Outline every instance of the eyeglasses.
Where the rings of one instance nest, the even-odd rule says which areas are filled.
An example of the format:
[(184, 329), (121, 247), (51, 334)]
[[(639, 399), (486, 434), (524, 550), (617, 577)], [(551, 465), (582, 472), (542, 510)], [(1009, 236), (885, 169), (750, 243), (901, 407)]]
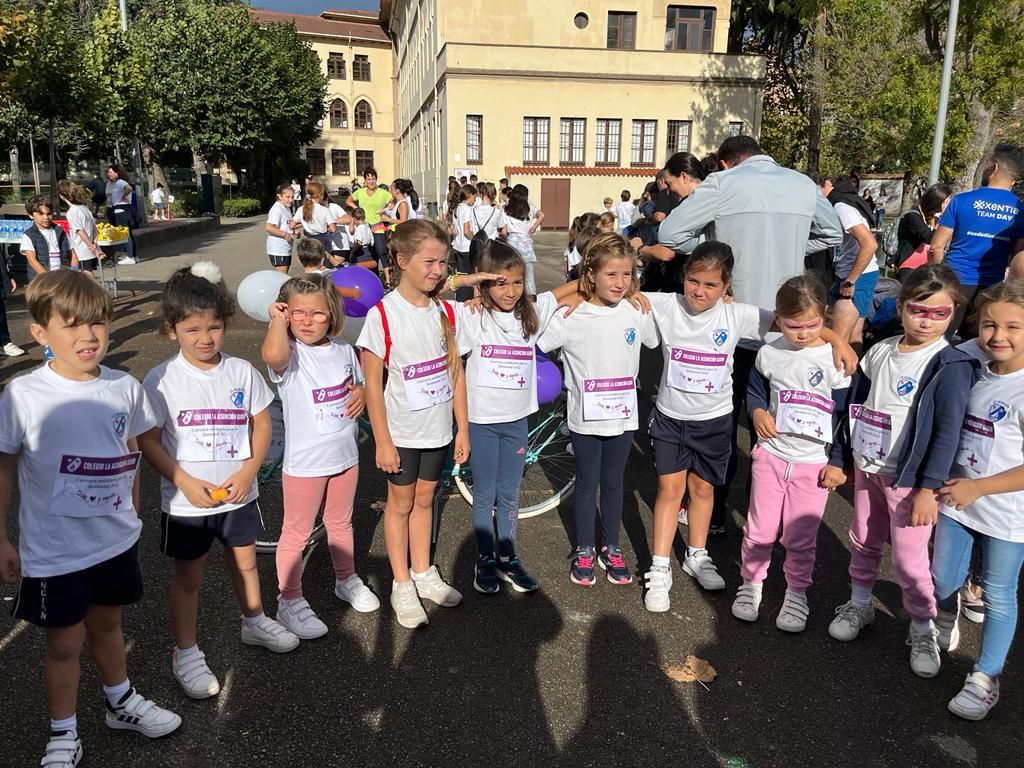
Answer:
[(321, 310), (317, 310), (310, 312), (299, 309), (288, 309), (289, 320), (298, 322), (302, 322), (309, 319), (316, 323), (327, 323), (330, 319), (329, 313)]
[(784, 329), (789, 331), (812, 330), (819, 328), (823, 325), (823, 318), (819, 318), (813, 321), (802, 323), (797, 323), (787, 320), (783, 320), (781, 324)]
[(915, 319), (926, 319), (934, 321), (944, 321), (948, 319), (952, 316), (954, 308), (952, 305), (946, 305), (934, 307), (930, 307), (925, 305), (909, 303), (906, 308), (910, 316)]

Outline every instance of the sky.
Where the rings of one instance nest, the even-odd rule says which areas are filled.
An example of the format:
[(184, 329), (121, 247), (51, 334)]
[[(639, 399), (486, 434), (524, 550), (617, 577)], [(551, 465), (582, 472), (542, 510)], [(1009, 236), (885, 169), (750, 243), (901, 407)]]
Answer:
[(329, 0), (251, 0), (251, 5), (256, 8), (281, 12), (288, 12), (306, 15), (318, 15), (323, 11), (329, 9), (354, 9), (375, 11), (379, 10), (379, 0), (337, 0), (333, 3)]

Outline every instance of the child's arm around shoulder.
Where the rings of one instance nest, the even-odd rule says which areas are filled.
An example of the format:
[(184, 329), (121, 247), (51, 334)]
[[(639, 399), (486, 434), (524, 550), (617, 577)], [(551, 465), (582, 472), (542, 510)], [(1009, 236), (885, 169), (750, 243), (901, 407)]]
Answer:
[(757, 354), (754, 365), (749, 374), (747, 393), (747, 402), (748, 414), (756, 433), (760, 439), (767, 440), (779, 437), (774, 417), (770, 414), (771, 391), (770, 378), (762, 372), (763, 367), (764, 353), (767, 347), (763, 347)]
[(276, 302), (269, 307), (270, 322), (261, 350), (261, 358), (277, 376), (283, 375), (289, 364), (291, 357), (291, 346), (288, 332), (287, 303), (281, 302)]
[(932, 490), (942, 487), (948, 477), (958, 449), (962, 424), (970, 396), (970, 391), (977, 379), (979, 366), (975, 360), (965, 360), (944, 366), (936, 375), (934, 391), (932, 395), (934, 414), (927, 450), (921, 463), (915, 487)]

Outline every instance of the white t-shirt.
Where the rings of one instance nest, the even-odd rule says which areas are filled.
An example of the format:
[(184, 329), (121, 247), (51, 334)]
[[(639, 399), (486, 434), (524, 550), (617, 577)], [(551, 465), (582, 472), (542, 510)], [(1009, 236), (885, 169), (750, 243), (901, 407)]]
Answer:
[(858, 467), (865, 472), (895, 476), (903, 443), (906, 437), (905, 430), (908, 414), (919, 391), (922, 374), (934, 356), (949, 344), (942, 337), (924, 348), (911, 352), (899, 352), (897, 346), (903, 336), (895, 336), (874, 345), (861, 361), (860, 368), (871, 381), (871, 386), (863, 407), (851, 404), (850, 413), (851, 447)]
[(355, 226), (354, 231), (351, 235), (351, 242), (353, 246), (357, 243), (364, 246), (373, 244), (373, 235), (369, 225), (364, 222)]
[[(1020, 467), (1024, 462), (1024, 370), (1004, 375), (994, 374), (986, 365), (971, 391), (953, 471), (954, 476), (976, 479), (990, 476)], [(1024, 543), (1024, 491), (981, 496), (970, 506), (960, 511), (943, 506), (941, 512), (971, 529), (1004, 541)]]
[[(267, 223), (285, 232), (291, 233), (289, 224), (292, 219), (291, 211), (279, 201), (276, 201), (268, 213)], [(292, 246), (290, 242), (280, 237), (268, 234), (266, 244), (267, 254), (278, 256), (289, 256), (292, 252)]]
[[(48, 246), (49, 252), (45, 254), (34, 253), (37, 261), (45, 268), (51, 271), (57, 270), (61, 267), (59, 243), (57, 231), (55, 227), (47, 229), (39, 229)], [(19, 246), (20, 253), (35, 252), (35, 247), (27, 234), (23, 234)]]
[(456, 304), (456, 329), (460, 355), (469, 355), (466, 362), (469, 416), (471, 422), (481, 424), (510, 423), (538, 411), (534, 344), (559, 305), (551, 292), (538, 295), (535, 307), (539, 322), (537, 333), (524, 340), (521, 322), (510, 312), (472, 312), (463, 304)]
[(636, 378), (638, 371), (641, 344), (653, 348), (657, 346), (657, 333), (652, 314), (644, 315), (625, 300), (612, 307), (599, 306), (585, 301), (567, 319), (562, 312), (555, 312), (538, 340), (538, 345), (545, 353), (560, 348), (568, 393), (568, 423), (571, 430), (580, 434), (615, 436), (638, 428)]
[(346, 342), (336, 338), (326, 345), (313, 347), (290, 339), (291, 355), (288, 366), (281, 375), (269, 370), (270, 382), (277, 384), (282, 401), (286, 436), (282, 469), (286, 474), (299, 477), (321, 477), (340, 473), (358, 463), (358, 423), (344, 414), (351, 395), (347, 385), (361, 383), (362, 375), (354, 349)]
[(165, 199), (165, 194), (164, 190), (160, 188), (156, 188), (151, 192), (150, 197), (151, 201), (154, 205), (159, 204), (163, 204)]
[[(381, 302), (387, 316), (391, 341), (387, 380), (384, 393), (388, 428), (395, 447), (430, 449), (447, 445), (452, 440), (454, 387), (447, 366), (448, 347), (440, 323), (440, 313), (445, 311), (432, 302), (425, 307), (415, 307), (396, 290), (386, 295)], [(374, 306), (368, 313), (356, 344), (383, 359), (385, 355), (385, 340), (379, 306)]]
[[(836, 203), (835, 210), (844, 231), (843, 241), (837, 253), (835, 261), (836, 276), (841, 280), (846, 278), (853, 266), (860, 251), (860, 245), (854, 236), (850, 234), (850, 229), (859, 224), (863, 225), (870, 230), (872, 224), (866, 220), (861, 212), (853, 207), (844, 203)], [(872, 259), (864, 269), (862, 274), (877, 272), (879, 268), (876, 259)]]
[(497, 238), (499, 229), (505, 225), (505, 217), (501, 210), (489, 205), (481, 205), (473, 208), (470, 217), (470, 233), (475, 234), (482, 229), (486, 232), (488, 238), (492, 240)]
[(772, 323), (772, 313), (747, 304), (720, 302), (702, 313), (692, 313), (681, 294), (649, 293), (643, 295), (650, 301), (655, 322), (662, 341), (663, 369), (657, 399), (657, 408), (667, 416), (688, 421), (710, 420), (732, 412), (732, 377), (734, 350), (741, 339), (763, 339)]
[(331, 202), (327, 207), (330, 216), (330, 220), (336, 223), (336, 228), (333, 240), (333, 249), (342, 251), (351, 249), (351, 239), (349, 234), (347, 225), (337, 224), (337, 219), (345, 215), (344, 209), (336, 203)]
[(581, 256), (578, 250), (574, 247), (566, 249), (565, 254), (567, 265), (570, 270), (581, 262)]
[(301, 196), (301, 186), (296, 183), (290, 185), (293, 191), (294, 195), (294, 200), (299, 200)]
[(73, 573), (113, 558), (129, 549), (138, 539), (142, 524), (133, 505), (131, 490), (140, 455), (130, 451), (126, 442), (156, 426), (156, 418), (140, 383), (128, 374), (101, 366), (98, 378), (84, 382), (65, 379), (45, 364), (9, 382), (0, 399), (0, 453), (18, 454), (19, 522), (19, 552), (22, 576), (41, 578)]
[(832, 399), (833, 391), (850, 387), (850, 378), (834, 367), (833, 348), (828, 342), (815, 347), (797, 348), (782, 338), (761, 347), (756, 358), (755, 367), (770, 383), (769, 413), (775, 418), (778, 438), (758, 441), (768, 452), (788, 462), (797, 463), (827, 463), (826, 447), (833, 439), (833, 415), (835, 404)]
[(631, 225), (633, 216), (636, 210), (635, 204), (631, 201), (620, 202), (614, 204), (614, 211), (618, 221), (619, 228), (623, 229)]
[(530, 234), (531, 222), (513, 218), (502, 212), (503, 225), (507, 227), (508, 242), (519, 251), (525, 262), (533, 263), (537, 261), (532, 235)]
[(464, 224), (471, 221), (474, 208), (463, 202), (459, 204), (454, 217), (454, 234), (452, 246), (456, 251), (463, 253), (468, 253), (470, 249), (470, 242), (464, 233)]
[(108, 207), (121, 207), (130, 205), (130, 194), (131, 186), (125, 181), (119, 178), (112, 181), (108, 181), (106, 185), (106, 201)]
[[(250, 422), (252, 416), (265, 410), (273, 401), (273, 394), (263, 378), (248, 361), (223, 354), (221, 362), (211, 370), (202, 370), (192, 365), (180, 354), (151, 369), (142, 383), (156, 413), (163, 446), (185, 472), (216, 487), (240, 469), (244, 460), (251, 456)], [(245, 499), (239, 504), (221, 504), (214, 508), (202, 509), (194, 507), (170, 480), (161, 477), (162, 510), (173, 515), (197, 517), (230, 511), (253, 501), (259, 496), (255, 478)]]
[(305, 234), (309, 236), (314, 236), (326, 233), (330, 224), (334, 222), (335, 218), (327, 208), (320, 204), (312, 204), (311, 221), (306, 221), (303, 216), (304, 207), (300, 207), (292, 217), (292, 221), (301, 222)]
[(71, 205), (68, 211), (67, 216), (71, 233), (71, 243), (80, 262), (96, 258), (95, 254), (90, 251), (78, 233), (80, 231), (84, 231), (90, 242), (95, 243), (97, 234), (96, 221), (91, 211), (85, 205)]

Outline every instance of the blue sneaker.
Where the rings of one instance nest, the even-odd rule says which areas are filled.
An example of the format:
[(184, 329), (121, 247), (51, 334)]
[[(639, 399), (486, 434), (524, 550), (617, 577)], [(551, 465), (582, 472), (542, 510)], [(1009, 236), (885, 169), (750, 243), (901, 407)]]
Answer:
[(523, 593), (534, 591), (538, 589), (538, 583), (526, 570), (518, 557), (514, 557), (508, 561), (498, 560), (496, 574), (497, 578), (510, 584), (515, 591)]
[(496, 572), (496, 561), (493, 555), (481, 555), (475, 564), (473, 586), (476, 591), (482, 594), (496, 594), (499, 590), (498, 578)]
[(620, 585), (632, 584), (633, 578), (626, 564), (620, 547), (606, 547), (602, 548), (598, 558), (598, 562), (601, 568), (606, 571), (606, 575), (609, 582)]
[(577, 547), (571, 556), (570, 578), (573, 583), (584, 586), (593, 586), (596, 581), (594, 570), (595, 551), (593, 547)]

